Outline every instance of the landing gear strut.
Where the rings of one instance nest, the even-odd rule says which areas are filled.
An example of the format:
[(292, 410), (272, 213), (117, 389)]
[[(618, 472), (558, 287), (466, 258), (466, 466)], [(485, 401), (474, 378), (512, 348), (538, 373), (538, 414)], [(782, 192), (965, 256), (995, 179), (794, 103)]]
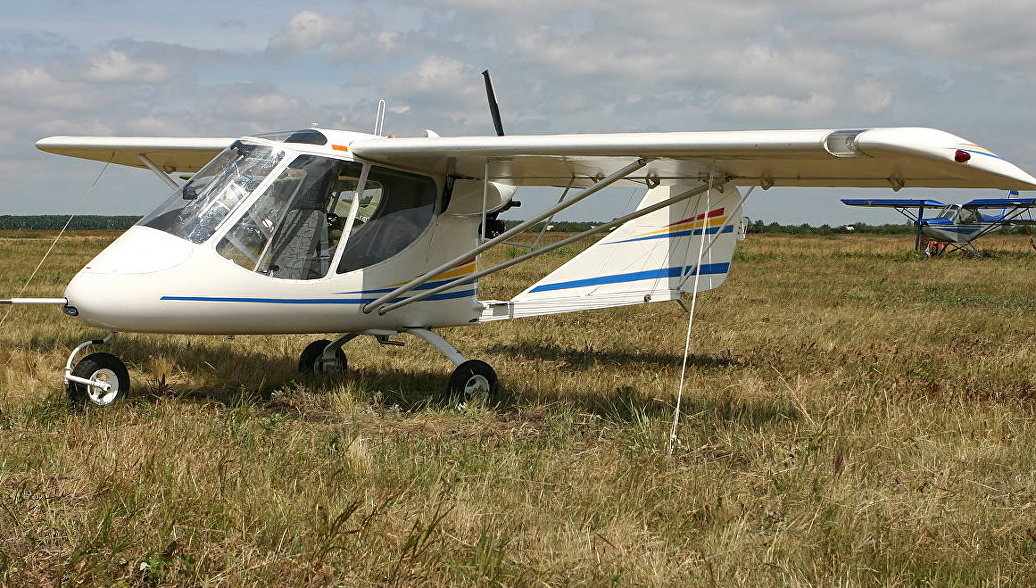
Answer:
[(494, 400), (498, 389), (498, 380), (494, 370), (485, 362), (478, 360), (468, 360), (442, 337), (426, 329), (406, 329), (406, 332), (423, 339), (442, 353), (457, 366), (452, 373), (448, 381), (446, 392), (450, 401), (461, 406), (471, 403), (489, 403)]
[[(451, 402), (462, 405), (474, 402), (488, 403), (494, 401), (498, 386), (498, 379), (492, 367), (480, 360), (468, 360), (443, 338), (427, 329), (412, 328), (403, 330), (429, 343), (449, 359), (456, 367), (450, 376), (446, 389), (447, 396)], [(382, 345), (403, 345), (403, 343), (390, 339), (397, 331), (372, 330), (361, 333), (354, 333), (343, 335), (334, 341), (320, 340), (310, 343), (302, 352), (299, 362), (299, 372), (308, 375), (337, 375), (344, 374), (348, 365), (342, 346), (360, 335), (371, 335)]]

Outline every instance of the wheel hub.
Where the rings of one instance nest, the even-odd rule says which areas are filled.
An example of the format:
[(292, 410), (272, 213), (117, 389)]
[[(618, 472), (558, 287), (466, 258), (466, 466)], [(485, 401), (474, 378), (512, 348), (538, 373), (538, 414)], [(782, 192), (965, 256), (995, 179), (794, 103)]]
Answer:
[(112, 403), (118, 395), (120, 383), (117, 375), (111, 369), (101, 369), (92, 373), (89, 379), (109, 384), (109, 389), (106, 393), (100, 386), (87, 386), (87, 396), (92, 403), (99, 406), (105, 406)]
[(465, 384), (464, 391), (464, 396), (467, 401), (475, 401), (487, 399), (491, 391), (491, 385), (488, 379), (482, 375), (477, 374), (470, 377)]

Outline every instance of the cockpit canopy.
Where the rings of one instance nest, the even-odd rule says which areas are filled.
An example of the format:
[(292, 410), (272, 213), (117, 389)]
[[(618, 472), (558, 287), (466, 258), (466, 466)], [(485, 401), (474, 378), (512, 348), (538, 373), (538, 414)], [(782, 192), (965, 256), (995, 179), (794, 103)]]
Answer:
[(960, 223), (962, 224), (980, 222), (983, 220), (981, 213), (976, 210), (962, 207), (960, 204), (950, 204), (943, 209), (936, 218), (947, 219), (953, 223)]
[(286, 143), (323, 144), (327, 141), (319, 131), (298, 131), (251, 140), (237, 140), (174, 193), (159, 208), (141, 220), (139, 224), (161, 230), (197, 244), (212, 243), (219, 254), (242, 267), (271, 277), (299, 280), (316, 279), (327, 275), (333, 266), (338, 274), (364, 268), (390, 258), (410, 245), (431, 224), (436, 202), (436, 185), (432, 178), (371, 165), (366, 169), (358, 162), (290, 150)]

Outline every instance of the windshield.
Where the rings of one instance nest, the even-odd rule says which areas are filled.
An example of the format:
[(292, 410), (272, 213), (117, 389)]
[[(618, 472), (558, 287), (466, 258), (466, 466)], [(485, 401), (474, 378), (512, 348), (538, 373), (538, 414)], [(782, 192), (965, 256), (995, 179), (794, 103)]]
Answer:
[(267, 146), (236, 141), (208, 164), (183, 186), (175, 191), (161, 206), (141, 220), (139, 224), (167, 232), (195, 243), (202, 243), (211, 236), (237, 205), (247, 198), (258, 185), (268, 176), (284, 155), (284, 151)]

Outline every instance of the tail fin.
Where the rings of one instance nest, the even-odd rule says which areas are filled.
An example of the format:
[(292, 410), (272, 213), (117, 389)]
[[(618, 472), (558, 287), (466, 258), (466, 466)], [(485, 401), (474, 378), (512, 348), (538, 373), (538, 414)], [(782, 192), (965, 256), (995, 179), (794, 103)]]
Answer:
[[(719, 287), (727, 277), (737, 240), (737, 227), (741, 217), (741, 193), (735, 188), (728, 188), (725, 193), (702, 194), (627, 222), (598, 242), (505, 304), (491, 304), (481, 320), (504, 319), (672, 300), (694, 290), (699, 249), (704, 238), (704, 249), (697, 279), (697, 291)], [(644, 208), (678, 194), (681, 186), (660, 186), (648, 191), (638, 208)]]

